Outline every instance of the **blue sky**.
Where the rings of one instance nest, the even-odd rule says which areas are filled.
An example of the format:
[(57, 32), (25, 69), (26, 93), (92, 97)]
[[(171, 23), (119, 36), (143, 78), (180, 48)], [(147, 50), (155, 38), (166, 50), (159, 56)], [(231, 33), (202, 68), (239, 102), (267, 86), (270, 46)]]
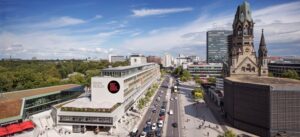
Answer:
[[(56, 59), (85, 58), (89, 57), (94, 58), (106, 58), (109, 53), (125, 55), (132, 53), (141, 53), (147, 55), (162, 55), (166, 52), (173, 54), (175, 56), (180, 53), (187, 55), (197, 55), (205, 59), (206, 41), (206, 31), (214, 29), (227, 29), (231, 30), (232, 23), (237, 6), (243, 2), (242, 0), (214, 0), (210, 1), (194, 0), (106, 0), (47, 0), (33, 0), (27, 1), (23, 0), (0, 0), (0, 58), (12, 57), (28, 59), (35, 57), (42, 59)], [(269, 55), (299, 55), (300, 43), (300, 1), (278, 0), (261, 1), (249, 0), (253, 14), (253, 18), (255, 22), (255, 46), (257, 46), (260, 38), (262, 28), (265, 29), (266, 42), (269, 50)]]

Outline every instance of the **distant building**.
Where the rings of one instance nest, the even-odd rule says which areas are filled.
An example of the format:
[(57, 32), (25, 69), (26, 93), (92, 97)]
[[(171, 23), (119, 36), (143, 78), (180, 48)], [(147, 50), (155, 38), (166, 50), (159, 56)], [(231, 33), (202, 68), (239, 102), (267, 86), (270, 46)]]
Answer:
[(154, 63), (161, 64), (161, 58), (157, 56), (148, 56), (147, 59), (147, 63)]
[(228, 50), (229, 38), (228, 36), (232, 34), (232, 31), (228, 30), (212, 30), (207, 32), (207, 59), (207, 63), (220, 63), (227, 62), (228, 58)]
[(147, 63), (147, 60), (145, 56), (141, 54), (134, 54), (130, 55), (130, 65), (138, 65)]
[(295, 70), (298, 74), (300, 77), (300, 63), (287, 62), (283, 61), (276, 61), (278, 62), (268, 63), (268, 67), (269, 71), (273, 76), (277, 77), (281, 77), (283, 73), (287, 71), (288, 70)]
[(115, 55), (117, 56), (111, 56), (111, 63), (118, 62), (124, 62), (125, 61), (125, 57), (123, 56), (118, 55), (120, 56)]
[(200, 64), (194, 65), (195, 64), (189, 65), (187, 66), (187, 70), (189, 71), (192, 76), (198, 76), (202, 79), (206, 79), (212, 77), (221, 77), (222, 75), (222, 71), (223, 65), (220, 63), (208, 63), (210, 64), (205, 63), (204, 64)]
[(166, 53), (165, 52), (163, 59), (163, 64), (162, 62), (164, 68), (165, 67), (172, 67), (173, 66), (172, 63), (172, 56), (170, 54)]
[(125, 56), (117, 55), (115, 55), (109, 54), (109, 58), (108, 56), (109, 59), (108, 59), (110, 63), (119, 62), (120, 61), (121, 62), (125, 61)]

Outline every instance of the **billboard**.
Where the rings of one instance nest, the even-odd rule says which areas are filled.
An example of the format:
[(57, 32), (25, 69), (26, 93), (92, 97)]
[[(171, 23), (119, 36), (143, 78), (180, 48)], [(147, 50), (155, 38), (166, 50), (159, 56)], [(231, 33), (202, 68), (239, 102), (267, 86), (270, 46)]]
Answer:
[(124, 87), (123, 80), (122, 78), (104, 77), (92, 77), (91, 84), (91, 93), (92, 101), (99, 102), (107, 102), (115, 104), (116, 103), (122, 103), (124, 100)]

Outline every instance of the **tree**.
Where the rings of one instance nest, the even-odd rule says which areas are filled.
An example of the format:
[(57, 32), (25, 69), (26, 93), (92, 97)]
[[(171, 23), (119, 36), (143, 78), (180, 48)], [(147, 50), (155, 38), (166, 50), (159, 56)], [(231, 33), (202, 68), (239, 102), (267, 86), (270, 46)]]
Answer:
[(192, 92), (192, 94), (196, 100), (201, 99), (203, 99), (203, 90), (200, 88), (195, 88)]
[(85, 82), (85, 80), (83, 74), (77, 73), (79, 74), (75, 74), (69, 77), (69, 81), (70, 83), (79, 84), (84, 84)]
[(271, 72), (269, 72), (268, 75), (270, 77), (274, 77), (273, 73)]
[(299, 77), (298, 73), (294, 70), (288, 70), (286, 71), (281, 75), (285, 78), (298, 79), (299, 79)]
[(236, 135), (233, 131), (229, 130), (227, 131), (222, 135), (217, 136), (219, 137), (236, 137)]
[(201, 78), (196, 76), (194, 79), (196, 83), (200, 85), (201, 83), (202, 85), (202, 80), (200, 79)]
[(216, 83), (216, 78), (214, 77), (209, 77), (208, 80), (208, 82), (212, 83)]

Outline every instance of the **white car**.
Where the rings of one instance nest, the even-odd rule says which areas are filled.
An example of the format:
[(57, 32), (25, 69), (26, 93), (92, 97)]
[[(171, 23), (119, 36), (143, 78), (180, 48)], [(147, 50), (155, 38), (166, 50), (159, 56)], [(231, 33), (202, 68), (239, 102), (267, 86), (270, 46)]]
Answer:
[(156, 128), (156, 123), (153, 123), (151, 128), (152, 130), (156, 130), (157, 126)]
[(140, 137), (146, 137), (147, 133), (143, 131), (140, 135)]
[(179, 97), (174, 97), (175, 100), (179, 99), (177, 98)]
[(172, 101), (173, 101), (173, 98), (169, 99)]
[(159, 128), (163, 127), (163, 121), (161, 120), (158, 121), (158, 126)]
[(173, 115), (173, 110), (170, 110), (169, 113), (171, 115)]

